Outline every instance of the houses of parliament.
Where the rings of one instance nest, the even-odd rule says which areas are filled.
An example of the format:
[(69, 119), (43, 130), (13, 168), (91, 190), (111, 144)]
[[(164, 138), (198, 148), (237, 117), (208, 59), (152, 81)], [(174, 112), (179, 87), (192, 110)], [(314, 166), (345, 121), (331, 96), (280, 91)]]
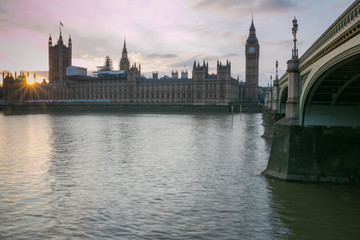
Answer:
[(242, 102), (247, 103), (258, 103), (258, 78), (259, 48), (254, 25), (252, 20), (248, 39), (245, 46), (246, 64), (246, 79), (245, 84), (240, 84), (239, 80), (231, 77), (231, 62), (222, 63), (217, 61), (216, 74), (209, 74), (207, 61), (201, 63), (193, 61), (192, 78), (188, 78), (188, 72), (183, 70), (179, 73), (173, 70), (170, 76), (159, 77), (157, 72), (153, 72), (152, 77), (146, 78), (141, 73), (141, 65), (130, 64), (125, 39), (123, 45), (122, 56), (120, 60), (118, 70), (114, 70), (111, 58), (107, 56), (104, 65), (98, 68), (93, 76), (88, 76), (86, 68), (72, 66), (72, 40), (70, 36), (66, 47), (61, 32), (57, 41), (53, 46), (51, 34), (48, 41), (49, 65), (49, 82), (37, 83), (29, 86), (26, 82), (26, 76), (23, 72), (18, 76), (6, 75), (3, 82), (4, 103), (51, 102), (82, 102), (86, 103), (93, 102), (132, 103), (165, 103), (217, 105), (225, 105)]

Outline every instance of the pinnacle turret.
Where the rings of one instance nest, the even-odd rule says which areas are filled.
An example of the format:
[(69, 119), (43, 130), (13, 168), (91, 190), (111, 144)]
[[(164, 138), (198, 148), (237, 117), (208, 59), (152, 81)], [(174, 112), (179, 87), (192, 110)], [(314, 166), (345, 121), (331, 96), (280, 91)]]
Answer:
[(122, 52), (122, 56), (123, 58), (127, 58), (127, 52), (126, 45), (126, 41), (124, 38), (124, 43)]
[(128, 59), (127, 51), (126, 46), (126, 40), (124, 39), (123, 49), (122, 52), (122, 56), (120, 60), (119, 66), (119, 70), (125, 70), (123, 71), (128, 72), (130, 68), (130, 63)]
[(252, 17), (251, 25), (249, 31), (249, 36), (247, 40), (247, 43), (251, 43), (249, 42), (256, 43), (258, 41), (256, 37), (256, 30), (254, 24), (253, 18)]
[(60, 31), (60, 35), (57, 43), (59, 44), (57, 45), (63, 45), (63, 40), (61, 32)]
[(51, 34), (50, 32), (48, 44), (50, 46), (52, 46), (52, 39)]
[(72, 42), (71, 35), (69, 35), (68, 43), (68, 47), (71, 47), (72, 46)]
[(251, 25), (249, 30), (249, 34), (256, 34), (256, 31), (253, 20), (253, 16), (252, 19)]

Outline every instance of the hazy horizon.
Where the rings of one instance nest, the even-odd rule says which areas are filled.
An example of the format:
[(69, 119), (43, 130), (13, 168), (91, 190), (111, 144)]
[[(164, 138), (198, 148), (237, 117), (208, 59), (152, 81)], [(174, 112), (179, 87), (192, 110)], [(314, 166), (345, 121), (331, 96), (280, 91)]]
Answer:
[(228, 60), (232, 63), (232, 77), (245, 81), (245, 43), (249, 33), (249, 29), (253, 15), (260, 51), (259, 86), (266, 86), (271, 76), (275, 74), (275, 61), (279, 60), (279, 75), (285, 74), (286, 62), (291, 57), (292, 39), (292, 19), (296, 16), (299, 25), (298, 38), (299, 55), (305, 52), (311, 45), (341, 14), (354, 1), (348, 0), (293, 1), (283, 0), (224, 1), (206, 0), (192, 1), (188, 0), (180, 1), (118, 1), (48, 1), (42, 0), (36, 1), (28, 0), (0, 1), (0, 44), (5, 47), (0, 53), (0, 71), (7, 70), (13, 73), (17, 71), (44, 72), (48, 71), (48, 40), (50, 32), (55, 45), (59, 36), (59, 22), (63, 22), (62, 35), (66, 46), (70, 35), (72, 39), (72, 49), (73, 65), (87, 68), (90, 72), (103, 65), (106, 55), (110, 56), (113, 61), (114, 70), (118, 69), (124, 39), (126, 39), (128, 54), (131, 63), (141, 64), (143, 74), (148, 78), (153, 71), (159, 71), (159, 76), (170, 75), (172, 70), (187, 70), (190, 78), (194, 61), (205, 61), (209, 63), (209, 73), (216, 73), (216, 63), (218, 59), (224, 63)]

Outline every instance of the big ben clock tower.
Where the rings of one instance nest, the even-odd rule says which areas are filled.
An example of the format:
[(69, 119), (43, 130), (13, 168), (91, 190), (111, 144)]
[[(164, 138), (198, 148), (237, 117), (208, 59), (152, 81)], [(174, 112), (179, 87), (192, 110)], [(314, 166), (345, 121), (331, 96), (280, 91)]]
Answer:
[(249, 31), (249, 36), (246, 42), (245, 48), (246, 62), (246, 77), (245, 81), (246, 93), (246, 102), (251, 103), (258, 103), (258, 96), (259, 62), (259, 45), (258, 41), (256, 37), (256, 30), (254, 26), (253, 19)]

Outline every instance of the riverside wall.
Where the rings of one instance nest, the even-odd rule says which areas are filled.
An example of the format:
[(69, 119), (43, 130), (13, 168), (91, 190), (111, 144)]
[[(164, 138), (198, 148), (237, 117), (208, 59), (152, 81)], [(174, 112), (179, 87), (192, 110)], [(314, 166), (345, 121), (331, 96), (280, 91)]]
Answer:
[[(3, 111), (4, 115), (29, 114), (52, 113), (70, 113), (93, 112), (116, 113), (167, 113), (165, 112), (174, 113), (172, 112), (181, 113), (223, 113), (236, 112), (240, 112), (240, 104), (218, 105), (188, 104), (147, 104), (143, 103), (139, 104), (135, 103), (124, 104), (114, 103), (22, 103), (20, 104), (7, 104), (3, 105)], [(261, 105), (241, 105), (241, 111), (247, 113), (259, 113), (263, 110)]]
[(274, 130), (274, 123), (285, 117), (285, 114), (281, 114), (276, 112), (277, 111), (263, 110), (262, 115), (263, 122), (262, 124), (264, 127), (264, 133), (262, 136), (262, 137), (267, 138), (273, 138)]

